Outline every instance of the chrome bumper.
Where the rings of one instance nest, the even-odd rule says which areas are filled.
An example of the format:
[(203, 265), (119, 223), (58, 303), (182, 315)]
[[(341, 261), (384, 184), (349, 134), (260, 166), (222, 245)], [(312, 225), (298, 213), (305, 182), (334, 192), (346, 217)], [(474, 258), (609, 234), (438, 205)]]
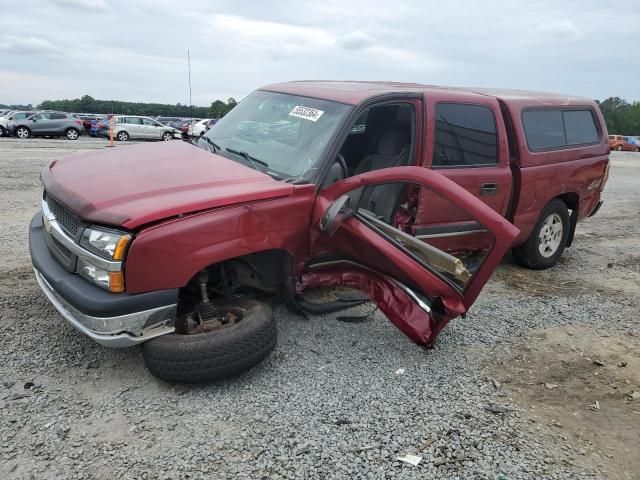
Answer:
[(173, 321), (177, 305), (169, 305), (149, 310), (113, 317), (95, 317), (84, 314), (76, 309), (56, 292), (38, 270), (34, 269), (36, 279), (40, 287), (53, 305), (68, 322), (75, 328), (100, 344), (107, 347), (120, 348), (136, 345), (156, 337), (174, 332)]

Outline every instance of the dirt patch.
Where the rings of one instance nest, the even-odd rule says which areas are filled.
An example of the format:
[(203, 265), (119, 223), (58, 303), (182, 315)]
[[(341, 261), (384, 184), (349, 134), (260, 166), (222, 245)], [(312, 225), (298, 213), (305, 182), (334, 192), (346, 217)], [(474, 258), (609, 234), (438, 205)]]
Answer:
[(522, 409), (525, 417), (533, 424), (541, 425), (553, 437), (555, 445), (566, 452), (574, 453), (576, 463), (596, 468), (607, 478), (615, 480), (640, 479), (640, 335), (630, 332), (616, 336), (606, 336), (585, 327), (568, 326), (536, 332), (524, 342), (498, 347), (488, 363), (488, 375), (500, 382), (501, 386)]

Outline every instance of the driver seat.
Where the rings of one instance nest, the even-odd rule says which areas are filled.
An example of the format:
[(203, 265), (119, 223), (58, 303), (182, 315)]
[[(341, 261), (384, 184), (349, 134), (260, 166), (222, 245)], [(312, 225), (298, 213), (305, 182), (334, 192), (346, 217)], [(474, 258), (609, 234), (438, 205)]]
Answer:
[[(405, 130), (391, 130), (383, 134), (379, 140), (376, 153), (364, 157), (354, 172), (356, 175), (369, 171), (407, 165), (409, 160), (410, 144), (410, 136)], [(373, 213), (388, 224), (395, 209), (397, 200), (403, 185), (397, 183), (370, 187), (364, 187), (353, 192), (350, 196), (350, 203), (353, 208), (361, 207)]]

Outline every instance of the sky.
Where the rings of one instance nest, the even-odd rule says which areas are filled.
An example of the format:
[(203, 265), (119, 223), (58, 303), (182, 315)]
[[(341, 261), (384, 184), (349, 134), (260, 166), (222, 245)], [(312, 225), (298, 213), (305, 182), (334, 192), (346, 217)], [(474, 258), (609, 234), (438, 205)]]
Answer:
[(36, 104), (45, 99), (78, 98), (86, 94), (99, 99), (188, 104), (187, 48), (191, 55), (192, 96), (194, 105), (209, 105), (214, 99), (240, 98), (268, 83), (306, 79), (407, 81), (441, 85), (494, 87), (541, 90), (602, 99), (615, 95), (630, 101), (640, 101), (640, 9), (636, 0), (497, 0), (471, 1), (392, 0), (383, 2), (355, 0), (178, 1), (152, 0), (0, 0), (0, 103)]

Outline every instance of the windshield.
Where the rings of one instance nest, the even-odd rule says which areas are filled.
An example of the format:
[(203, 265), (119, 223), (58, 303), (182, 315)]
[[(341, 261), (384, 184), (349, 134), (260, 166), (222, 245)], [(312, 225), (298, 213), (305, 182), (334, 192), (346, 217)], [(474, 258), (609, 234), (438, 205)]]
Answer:
[[(205, 135), (217, 148), (216, 153), (228, 154), (230, 150), (243, 153), (240, 157), (249, 157), (265, 165), (268, 170), (287, 177), (297, 177), (315, 168), (330, 140), (353, 107), (334, 102), (286, 94), (262, 91), (256, 91), (247, 97), (214, 125)], [(236, 159), (240, 156), (231, 154), (229, 158)]]

